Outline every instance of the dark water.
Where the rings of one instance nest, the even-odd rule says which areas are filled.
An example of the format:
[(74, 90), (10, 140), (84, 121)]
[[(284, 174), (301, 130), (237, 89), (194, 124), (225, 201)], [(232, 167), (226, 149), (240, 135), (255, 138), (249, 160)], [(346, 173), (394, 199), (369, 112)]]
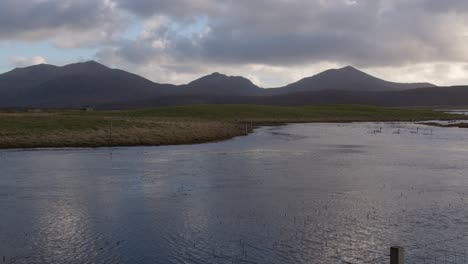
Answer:
[[(468, 242), (468, 130), (440, 128), (403, 124), (301, 124), (275, 128), (260, 128), (252, 135), (218, 143), (189, 146), (70, 150), (0, 151), (0, 264), (4, 255), (5, 263), (387, 263), (389, 247), (396, 244), (406, 247), (410, 263), (432, 263), (438, 257), (455, 259), (454, 263), (463, 263), (464, 249)], [(441, 250), (428, 256), (428, 248)]]

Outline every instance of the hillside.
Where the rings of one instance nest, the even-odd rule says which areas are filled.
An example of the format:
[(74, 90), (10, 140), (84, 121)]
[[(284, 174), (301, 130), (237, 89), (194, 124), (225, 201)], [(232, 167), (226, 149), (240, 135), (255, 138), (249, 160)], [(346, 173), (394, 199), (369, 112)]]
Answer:
[(329, 90), (352, 91), (388, 91), (412, 89), (418, 88), (435, 87), (435, 85), (428, 83), (400, 83), (390, 82), (380, 79), (358, 70), (350, 66), (339, 69), (330, 69), (311, 77), (305, 78), (299, 81), (277, 89), (278, 90), (272, 90), (273, 94), (282, 94), (299, 92)]
[(112, 69), (93, 61), (88, 62), (72, 64), (61, 67), (50, 65), (38, 65), (25, 68), (18, 68), (4, 74), (0, 75), (0, 97), (3, 98), (0, 102), (3, 106), (54, 107), (81, 107), (85, 105), (96, 104), (123, 102), (162, 95), (170, 93), (172, 85), (163, 85), (154, 83), (137, 75), (116, 69)]
[(263, 89), (255, 85), (249, 80), (245, 78), (238, 76), (229, 76), (222, 74), (218, 73), (214, 73), (191, 82), (187, 85), (183, 91), (183, 94), (198, 95), (223, 96), (255, 96), (262, 95), (265, 89)]
[(60, 66), (40, 65), (23, 68), (18, 68), (0, 75), (0, 107), (80, 108), (89, 105), (100, 108), (137, 108), (146, 107), (212, 103), (219, 104), (239, 103), (283, 105), (330, 104), (367, 104), (391, 106), (467, 105), (467, 87), (441, 88), (428, 83), (397, 83), (381, 80), (349, 66), (344, 68), (328, 70), (311, 77), (306, 78), (281, 88), (262, 89), (247, 79), (239, 76), (232, 76), (216, 73), (202, 77), (185, 85), (158, 84), (137, 75), (117, 69), (112, 69), (93, 61)]

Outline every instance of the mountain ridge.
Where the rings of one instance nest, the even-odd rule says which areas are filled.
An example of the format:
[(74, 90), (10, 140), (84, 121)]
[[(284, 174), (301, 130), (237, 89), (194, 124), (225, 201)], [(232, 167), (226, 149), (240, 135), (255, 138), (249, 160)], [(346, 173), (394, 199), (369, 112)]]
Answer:
[(243, 95), (262, 95), (264, 89), (254, 84), (249, 80), (241, 76), (231, 76), (219, 73), (220, 72), (215, 72), (211, 74), (204, 76), (193, 81), (187, 84), (187, 94), (205, 94), (218, 95), (229, 94), (234, 96)]
[(399, 83), (389, 82), (375, 77), (350, 66), (337, 69), (330, 69), (279, 88), (261, 88), (242, 76), (230, 76), (217, 72), (201, 77), (187, 84), (182, 85), (162, 84), (151, 81), (134, 73), (108, 67), (95, 61), (86, 61), (60, 66), (44, 64), (15, 69), (0, 75), (0, 107), (52, 107), (75, 108), (90, 105), (119, 104), (134, 101), (145, 100), (149, 98), (175, 97), (185, 101), (194, 101), (186, 98), (198, 98), (195, 102), (203, 101), (203, 96), (208, 97), (226, 98), (233, 97), (263, 97), (293, 94), (302, 92), (335, 91), (357, 92), (362, 91), (399, 91), (417, 88), (438, 87), (428, 83)]
[(17, 68), (0, 76), (0, 106), (45, 107), (65, 107), (76, 108), (85, 105), (107, 103), (140, 99), (154, 96), (159, 94), (164, 95), (173, 85), (169, 85), (157, 84), (137, 75), (122, 70), (110, 68), (94, 61), (69, 64), (61, 67), (47, 64), (44, 64), (21, 68)]
[(294, 92), (327, 90), (339, 90), (348, 91), (352, 90), (357, 91), (374, 91), (397, 90), (432, 87), (436, 87), (436, 85), (428, 83), (403, 83), (391, 82), (380, 79), (357, 69), (351, 66), (347, 66), (342, 68), (326, 70), (310, 77), (306, 77), (296, 82), (287, 85), (279, 89), (283, 89), (279, 94), (284, 94)]

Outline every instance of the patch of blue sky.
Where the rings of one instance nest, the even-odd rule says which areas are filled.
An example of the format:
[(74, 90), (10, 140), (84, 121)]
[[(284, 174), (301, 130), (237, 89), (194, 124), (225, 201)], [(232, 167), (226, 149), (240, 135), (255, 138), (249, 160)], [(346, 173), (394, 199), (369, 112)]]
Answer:
[(209, 22), (207, 17), (205, 16), (198, 16), (193, 19), (195, 20), (188, 22), (190, 23), (179, 23), (173, 22), (170, 26), (171, 31), (176, 33), (177, 35), (185, 37), (188, 37), (202, 33), (208, 28)]
[(127, 29), (122, 35), (123, 38), (132, 40), (136, 40), (144, 30), (144, 24), (142, 20), (138, 19), (134, 19), (131, 24)]

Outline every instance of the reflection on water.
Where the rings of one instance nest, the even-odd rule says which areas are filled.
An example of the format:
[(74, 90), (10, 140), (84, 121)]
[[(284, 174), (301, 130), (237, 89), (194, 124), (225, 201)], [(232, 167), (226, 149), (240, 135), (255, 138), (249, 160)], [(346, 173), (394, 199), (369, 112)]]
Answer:
[(254, 134), (219, 143), (187, 146), (70, 150), (0, 151), (0, 256), (8, 263), (388, 263), (386, 255), (390, 246), (395, 244), (407, 247), (409, 257), (424, 254), (424, 248), (433, 242), (455, 250), (468, 242), (467, 178), (468, 130), (453, 128), (432, 128), (411, 124), (303, 124), (258, 129)]
[(451, 110), (442, 110), (445, 112), (453, 114), (468, 115), (468, 110), (466, 109), (453, 109)]

